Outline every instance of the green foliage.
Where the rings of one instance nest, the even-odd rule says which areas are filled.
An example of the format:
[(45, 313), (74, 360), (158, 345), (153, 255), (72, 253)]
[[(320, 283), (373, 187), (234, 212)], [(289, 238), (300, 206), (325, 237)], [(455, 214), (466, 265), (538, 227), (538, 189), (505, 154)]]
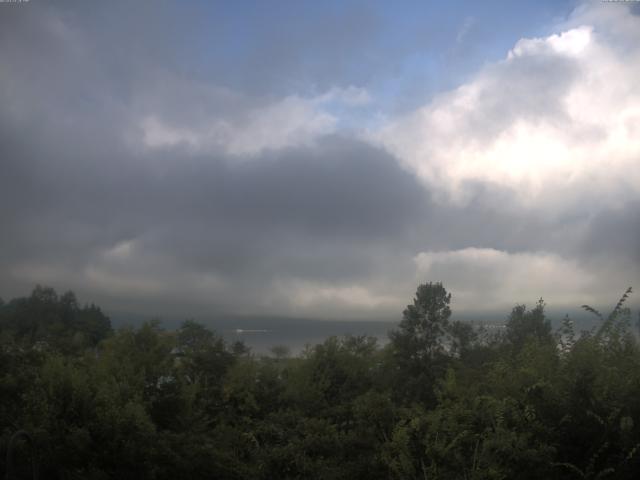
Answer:
[(506, 336), (508, 341), (517, 349), (522, 348), (528, 341), (532, 340), (544, 343), (549, 343), (553, 342), (552, 330), (550, 321), (546, 317), (544, 312), (545, 304), (541, 298), (532, 310), (527, 310), (525, 305), (518, 305), (514, 307), (509, 317), (506, 327)]
[(112, 332), (110, 321), (96, 305), (80, 307), (73, 292), (67, 292), (60, 296), (51, 288), (36, 286), (29, 297), (14, 299), (7, 303), (0, 303), (0, 328), (3, 338), (9, 338), (19, 344), (36, 345), (41, 349), (51, 349), (71, 354), (81, 352), (87, 348), (95, 347), (100, 341), (108, 337)]
[(397, 384), (394, 390), (400, 401), (407, 403), (414, 401), (432, 404), (435, 400), (434, 386), (436, 380), (446, 368), (448, 358), (445, 339), (450, 332), (450, 322), (451, 310), (449, 306), (452, 297), (440, 283), (426, 283), (418, 286), (414, 300), (404, 311), (398, 330), (390, 332), (391, 348), (397, 371), (395, 377)]
[(451, 320), (451, 296), (440, 283), (419, 285), (415, 298), (385, 347), (371, 337), (332, 337), (296, 356), (284, 348), (274, 348), (269, 356), (254, 355), (241, 343), (229, 345), (220, 335), (189, 319), (175, 331), (166, 331), (157, 320), (112, 332), (107, 319), (96, 306), (80, 307), (72, 292), (59, 296), (50, 288), (37, 287), (30, 297), (0, 303), (0, 473), (4, 472), (5, 449), (13, 432), (25, 428), (34, 438), (43, 478), (92, 479), (212, 479), (493, 479), (594, 479), (598, 478), (635, 479), (640, 467), (640, 345), (631, 330), (632, 311), (625, 307), (629, 289), (607, 317), (587, 306), (602, 322), (592, 331), (578, 336), (568, 316), (554, 335), (541, 300), (531, 311), (519, 304), (512, 310), (503, 335), (483, 336), (469, 325)]
[(419, 285), (412, 305), (408, 305), (403, 314), (403, 318), (399, 326), (399, 330), (391, 333), (391, 339), (396, 349), (397, 353), (409, 361), (419, 362), (432, 360), (444, 354), (445, 350), (442, 338), (449, 332), (449, 321), (451, 314), (451, 310), (449, 306), (451, 299), (451, 294), (447, 292), (441, 283), (429, 283)]

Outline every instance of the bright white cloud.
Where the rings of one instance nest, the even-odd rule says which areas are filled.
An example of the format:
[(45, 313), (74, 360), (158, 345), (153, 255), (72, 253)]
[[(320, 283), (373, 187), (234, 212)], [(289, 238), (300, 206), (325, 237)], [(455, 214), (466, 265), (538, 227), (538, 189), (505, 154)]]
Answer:
[(243, 156), (254, 156), (268, 150), (277, 150), (289, 147), (310, 146), (316, 138), (335, 132), (339, 120), (334, 113), (330, 112), (332, 105), (347, 108), (360, 107), (370, 102), (370, 96), (366, 90), (351, 86), (347, 88), (335, 87), (320, 95), (313, 97), (304, 97), (292, 95), (266, 105), (262, 105), (251, 109), (243, 115), (232, 117), (211, 113), (200, 117), (196, 123), (190, 122), (171, 121), (155, 114), (144, 115), (139, 125), (142, 133), (142, 142), (146, 147), (154, 149), (180, 146), (195, 151), (222, 151), (230, 155)]
[(316, 108), (316, 103), (297, 96), (291, 96), (272, 104), (249, 112), (246, 118), (239, 121), (229, 120), (222, 118), (213, 118), (197, 126), (187, 126), (173, 125), (155, 116), (146, 116), (141, 123), (144, 144), (148, 147), (157, 148), (183, 146), (195, 151), (223, 151), (232, 155), (255, 155), (265, 150), (281, 149), (287, 147), (309, 145), (316, 137), (333, 132), (336, 120), (333, 116)]
[(507, 57), (508, 61), (518, 57), (524, 57), (530, 55), (534, 55), (552, 53), (570, 56), (578, 56), (586, 52), (586, 50), (592, 42), (592, 38), (593, 28), (589, 26), (583, 26), (558, 34), (554, 34), (544, 38), (522, 39), (518, 41), (513, 49), (508, 53)]
[[(371, 136), (395, 154), (406, 167), (412, 170), (447, 199), (462, 202), (468, 201), (466, 185), (475, 182), (494, 184), (514, 190), (523, 204), (556, 212), (583, 203), (586, 199), (604, 205), (618, 205), (640, 193), (640, 82), (640, 17), (633, 17), (625, 10), (609, 11), (601, 18), (592, 12), (603, 10), (601, 5), (577, 12), (563, 32), (546, 37), (520, 40), (500, 63), (486, 67), (471, 80), (454, 91), (443, 94), (411, 114), (393, 120)], [(624, 28), (615, 30), (614, 14)]]
[(154, 148), (173, 147), (171, 146), (182, 145), (197, 149), (201, 143), (201, 136), (197, 133), (187, 128), (173, 127), (166, 124), (154, 116), (147, 116), (142, 120), (141, 125), (143, 133), (143, 142), (147, 147)]
[(355, 318), (362, 318), (364, 313), (370, 313), (374, 319), (386, 314), (396, 316), (406, 301), (406, 290), (400, 295), (391, 293), (384, 285), (379, 285), (359, 283), (349, 284), (339, 284), (313, 281), (298, 278), (276, 281), (270, 298), (274, 304), (283, 305), (294, 315), (310, 315), (328, 318), (345, 318), (351, 316)]
[(125, 261), (131, 257), (135, 246), (134, 240), (120, 242), (110, 249), (103, 253), (106, 258)]

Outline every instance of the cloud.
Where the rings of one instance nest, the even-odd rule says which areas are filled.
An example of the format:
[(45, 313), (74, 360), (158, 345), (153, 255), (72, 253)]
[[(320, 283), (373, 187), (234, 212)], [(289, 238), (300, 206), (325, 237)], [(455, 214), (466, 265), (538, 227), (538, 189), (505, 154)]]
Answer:
[[(177, 121), (165, 120), (155, 114), (147, 114), (140, 120), (141, 137), (142, 143), (148, 148), (162, 148), (182, 146), (193, 152), (220, 152), (237, 156), (255, 156), (266, 150), (278, 150), (292, 147), (309, 146), (320, 137), (336, 132), (338, 119), (326, 109), (330, 106), (355, 107), (365, 105), (371, 100), (366, 90), (351, 86), (346, 89), (335, 87), (318, 96), (306, 98), (294, 95), (252, 108), (239, 115), (237, 107), (231, 118), (217, 113), (217, 105), (212, 104), (208, 115), (204, 118), (182, 118)], [(195, 103), (201, 103), (203, 99), (194, 98)]]
[(351, 85), (350, 87), (344, 88), (333, 87), (325, 93), (318, 97), (317, 100), (321, 102), (329, 102), (334, 101), (349, 106), (364, 106), (372, 102), (372, 97), (366, 89), (357, 87)]
[[(640, 195), (640, 171), (636, 168), (640, 152), (640, 90), (636, 80), (640, 74), (640, 19), (618, 8), (615, 14), (609, 10), (602, 21), (593, 11), (603, 12), (604, 6), (591, 6), (592, 10), (578, 10), (560, 33), (538, 38), (520, 39), (501, 62), (487, 66), (469, 81), (451, 92), (441, 94), (424, 106), (407, 115), (389, 120), (388, 124), (371, 135), (374, 139), (398, 156), (403, 165), (417, 173), (430, 188), (436, 188), (450, 201), (469, 202), (468, 184), (478, 182), (506, 187), (513, 191), (522, 206), (541, 208), (553, 214), (578, 208), (583, 204), (620, 205), (630, 197)], [(621, 20), (621, 30), (610, 20), (613, 15)], [(612, 34), (626, 39), (612, 41)]]
[(630, 201), (621, 207), (605, 209), (594, 214), (590, 219), (577, 249), (580, 256), (587, 258), (599, 257), (612, 258), (619, 257), (627, 260), (619, 275), (623, 277), (622, 272), (626, 271), (631, 273), (630, 284), (635, 284), (640, 277), (640, 200), (636, 199)]
[[(155, 162), (155, 151), (143, 159), (132, 154), (121, 160), (117, 174), (106, 176), (98, 169), (80, 177), (68, 175), (60, 159), (50, 157), (50, 172), (40, 172), (49, 179), (55, 170), (61, 175), (59, 182), (43, 183), (30, 197), (40, 208), (5, 212), (5, 222), (16, 242), (12, 244), (3, 239), (4, 286), (28, 288), (37, 281), (106, 297), (109, 304), (137, 311), (224, 311), (335, 317), (344, 314), (355, 316), (361, 301), (346, 301), (346, 293), (369, 291), (371, 278), (403, 276), (402, 272), (393, 273), (411, 254), (411, 232), (415, 227), (415, 218), (428, 213), (429, 196), (412, 176), (401, 170), (393, 158), (361, 142), (339, 137), (324, 137), (317, 144), (262, 154), (256, 162), (238, 163), (223, 156), (216, 157), (170, 152), (171, 161)], [(325, 303), (309, 300), (316, 286), (318, 300), (334, 292), (338, 301)], [(307, 285), (305, 294), (292, 286), (289, 299), (282, 285)], [(372, 316), (387, 316), (390, 310), (380, 308)], [(25, 164), (9, 165), (10, 169), (25, 168)], [(373, 291), (383, 293), (384, 287)]]
[[(520, 252), (512, 253), (491, 248), (469, 248), (457, 250), (420, 252), (415, 258), (418, 274), (421, 278), (439, 278), (454, 295), (456, 306), (461, 309), (474, 311), (501, 308), (507, 309), (515, 303), (531, 303), (541, 297), (555, 307), (575, 307), (594, 297), (593, 293), (600, 287), (596, 274), (578, 263), (549, 252)], [(611, 299), (596, 298), (598, 301)]]
[(368, 281), (343, 285), (310, 281), (303, 278), (289, 278), (291, 279), (275, 282), (274, 287), (273, 298), (277, 298), (281, 303), (281, 308), (285, 308), (289, 315), (304, 316), (313, 310), (321, 318), (382, 318), (391, 319), (396, 317), (406, 299), (406, 295), (396, 291), (390, 292), (385, 286)]
[(457, 32), (456, 37), (456, 44), (462, 44), (465, 39), (473, 27), (476, 22), (475, 18), (471, 16), (467, 16), (464, 20), (462, 25)]
[[(115, 52), (100, 36), (109, 34), (99, 24), (94, 34), (77, 11), (67, 16), (49, 8), (24, 10), (3, 22), (0, 70), (0, 137), (3, 151), (0, 180), (0, 213), (4, 227), (0, 243), (0, 286), (2, 298), (25, 293), (36, 283), (48, 283), (60, 289), (74, 289), (83, 297), (112, 308), (151, 313), (215, 311), (284, 314), (292, 311), (278, 284), (297, 278), (319, 285), (361, 283), (371, 272), (395, 268), (387, 252), (389, 244), (404, 250), (413, 218), (428, 200), (423, 188), (387, 154), (358, 140), (333, 135), (335, 109), (360, 108), (370, 100), (368, 91), (352, 86), (332, 86), (310, 95), (252, 95), (179, 73), (171, 62), (150, 65), (153, 54), (127, 56)], [(309, 305), (299, 312), (308, 316), (323, 315), (320, 304)], [(140, 49), (156, 36), (143, 30)], [(238, 157), (251, 158), (256, 162), (238, 162)]]
[[(498, 63), (489, 63), (457, 89), (442, 93), (408, 115), (379, 110), (382, 93), (366, 82), (374, 65), (392, 66), (375, 74), (389, 79), (402, 58), (385, 59), (371, 39), (377, 26), (370, 16), (367, 32), (356, 32), (357, 8), (346, 18), (324, 18), (325, 24), (341, 24), (340, 38), (327, 38), (321, 24), (307, 37), (309, 21), (291, 26), (300, 44), (293, 45), (271, 25), (238, 43), (235, 32), (217, 44), (202, 32), (191, 33), (199, 9), (137, 3), (127, 17), (128, 4), (86, 7), (63, 3), (34, 8), (12, 9), (0, 21), (0, 143), (2, 150), (0, 184), (0, 287), (3, 298), (26, 293), (37, 281), (76, 292), (109, 308), (153, 314), (202, 314), (223, 312), (341, 318), (398, 318), (420, 281), (442, 281), (454, 294), (454, 310), (508, 308), (515, 301), (533, 301), (541, 294), (551, 302), (575, 306), (595, 298), (607, 301), (638, 280), (638, 221), (637, 127), (637, 86), (632, 80), (637, 68), (636, 18), (581, 8), (568, 23), (547, 36), (516, 41)], [(462, 35), (463, 45), (484, 26), (480, 16)], [(231, 26), (216, 16), (214, 34)], [(375, 121), (386, 126), (370, 133), (361, 130)], [(192, 45), (208, 45), (193, 52)]]

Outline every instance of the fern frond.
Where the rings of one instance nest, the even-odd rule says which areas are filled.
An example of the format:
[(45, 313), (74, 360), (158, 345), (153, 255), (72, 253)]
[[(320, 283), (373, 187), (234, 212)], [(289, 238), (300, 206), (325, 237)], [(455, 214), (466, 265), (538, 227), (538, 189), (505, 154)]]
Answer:
[[(596, 338), (600, 339), (605, 332), (610, 332), (611, 328), (615, 321), (617, 316), (621, 313), (624, 304), (627, 299), (632, 292), (632, 287), (628, 287), (612, 311), (608, 316), (596, 333)], [(582, 306), (589, 311), (596, 311), (590, 307), (586, 308)], [(598, 311), (598, 315), (602, 320), (602, 317)]]
[(631, 460), (640, 449), (640, 443), (638, 443), (629, 451), (625, 459), (625, 461), (627, 461)]
[(595, 315), (601, 319), (601, 320), (605, 320), (604, 319), (602, 315), (599, 311), (588, 305), (582, 305), (581, 308)]
[(576, 473), (581, 477), (579, 478), (585, 478), (585, 474), (579, 468), (572, 464), (567, 462), (555, 462), (551, 465), (557, 467), (563, 467), (568, 469)]
[(620, 311), (623, 305), (628, 298), (629, 296), (632, 292), (632, 287), (628, 287), (628, 288), (618, 302), (614, 308), (610, 315), (610, 319), (611, 318), (618, 314)]
[[(600, 447), (592, 456), (587, 467), (586, 472), (588, 476), (595, 472), (595, 466), (597, 461), (603, 453), (609, 446), (609, 442), (605, 441)], [(604, 472), (604, 470), (599, 473), (597, 479), (600, 475), (600, 473)]]
[(590, 410), (587, 410), (586, 412), (587, 416), (588, 416), (596, 420), (599, 424), (603, 426), (605, 425), (605, 421), (599, 415), (594, 412)]
[(608, 468), (606, 468), (599, 472), (595, 478), (596, 480), (600, 478), (602, 478), (608, 475), (615, 473), (615, 469), (610, 467)]

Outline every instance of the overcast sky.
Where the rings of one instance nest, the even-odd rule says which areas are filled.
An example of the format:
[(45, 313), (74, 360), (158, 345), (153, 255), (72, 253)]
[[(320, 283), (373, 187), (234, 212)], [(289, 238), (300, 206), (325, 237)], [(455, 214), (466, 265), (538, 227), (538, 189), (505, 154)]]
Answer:
[(627, 286), (640, 287), (640, 4), (546, 0), (531, 2), (371, 2), (274, 2), (35, 1), (0, 4), (0, 298), (27, 294), (36, 283), (76, 292), (82, 301), (95, 301), (106, 309), (156, 315), (184, 312), (277, 315), (317, 318), (396, 319), (420, 282), (440, 281), (453, 293), (453, 311), (501, 312), (517, 303), (533, 304), (540, 296), (556, 308), (614, 304)]

